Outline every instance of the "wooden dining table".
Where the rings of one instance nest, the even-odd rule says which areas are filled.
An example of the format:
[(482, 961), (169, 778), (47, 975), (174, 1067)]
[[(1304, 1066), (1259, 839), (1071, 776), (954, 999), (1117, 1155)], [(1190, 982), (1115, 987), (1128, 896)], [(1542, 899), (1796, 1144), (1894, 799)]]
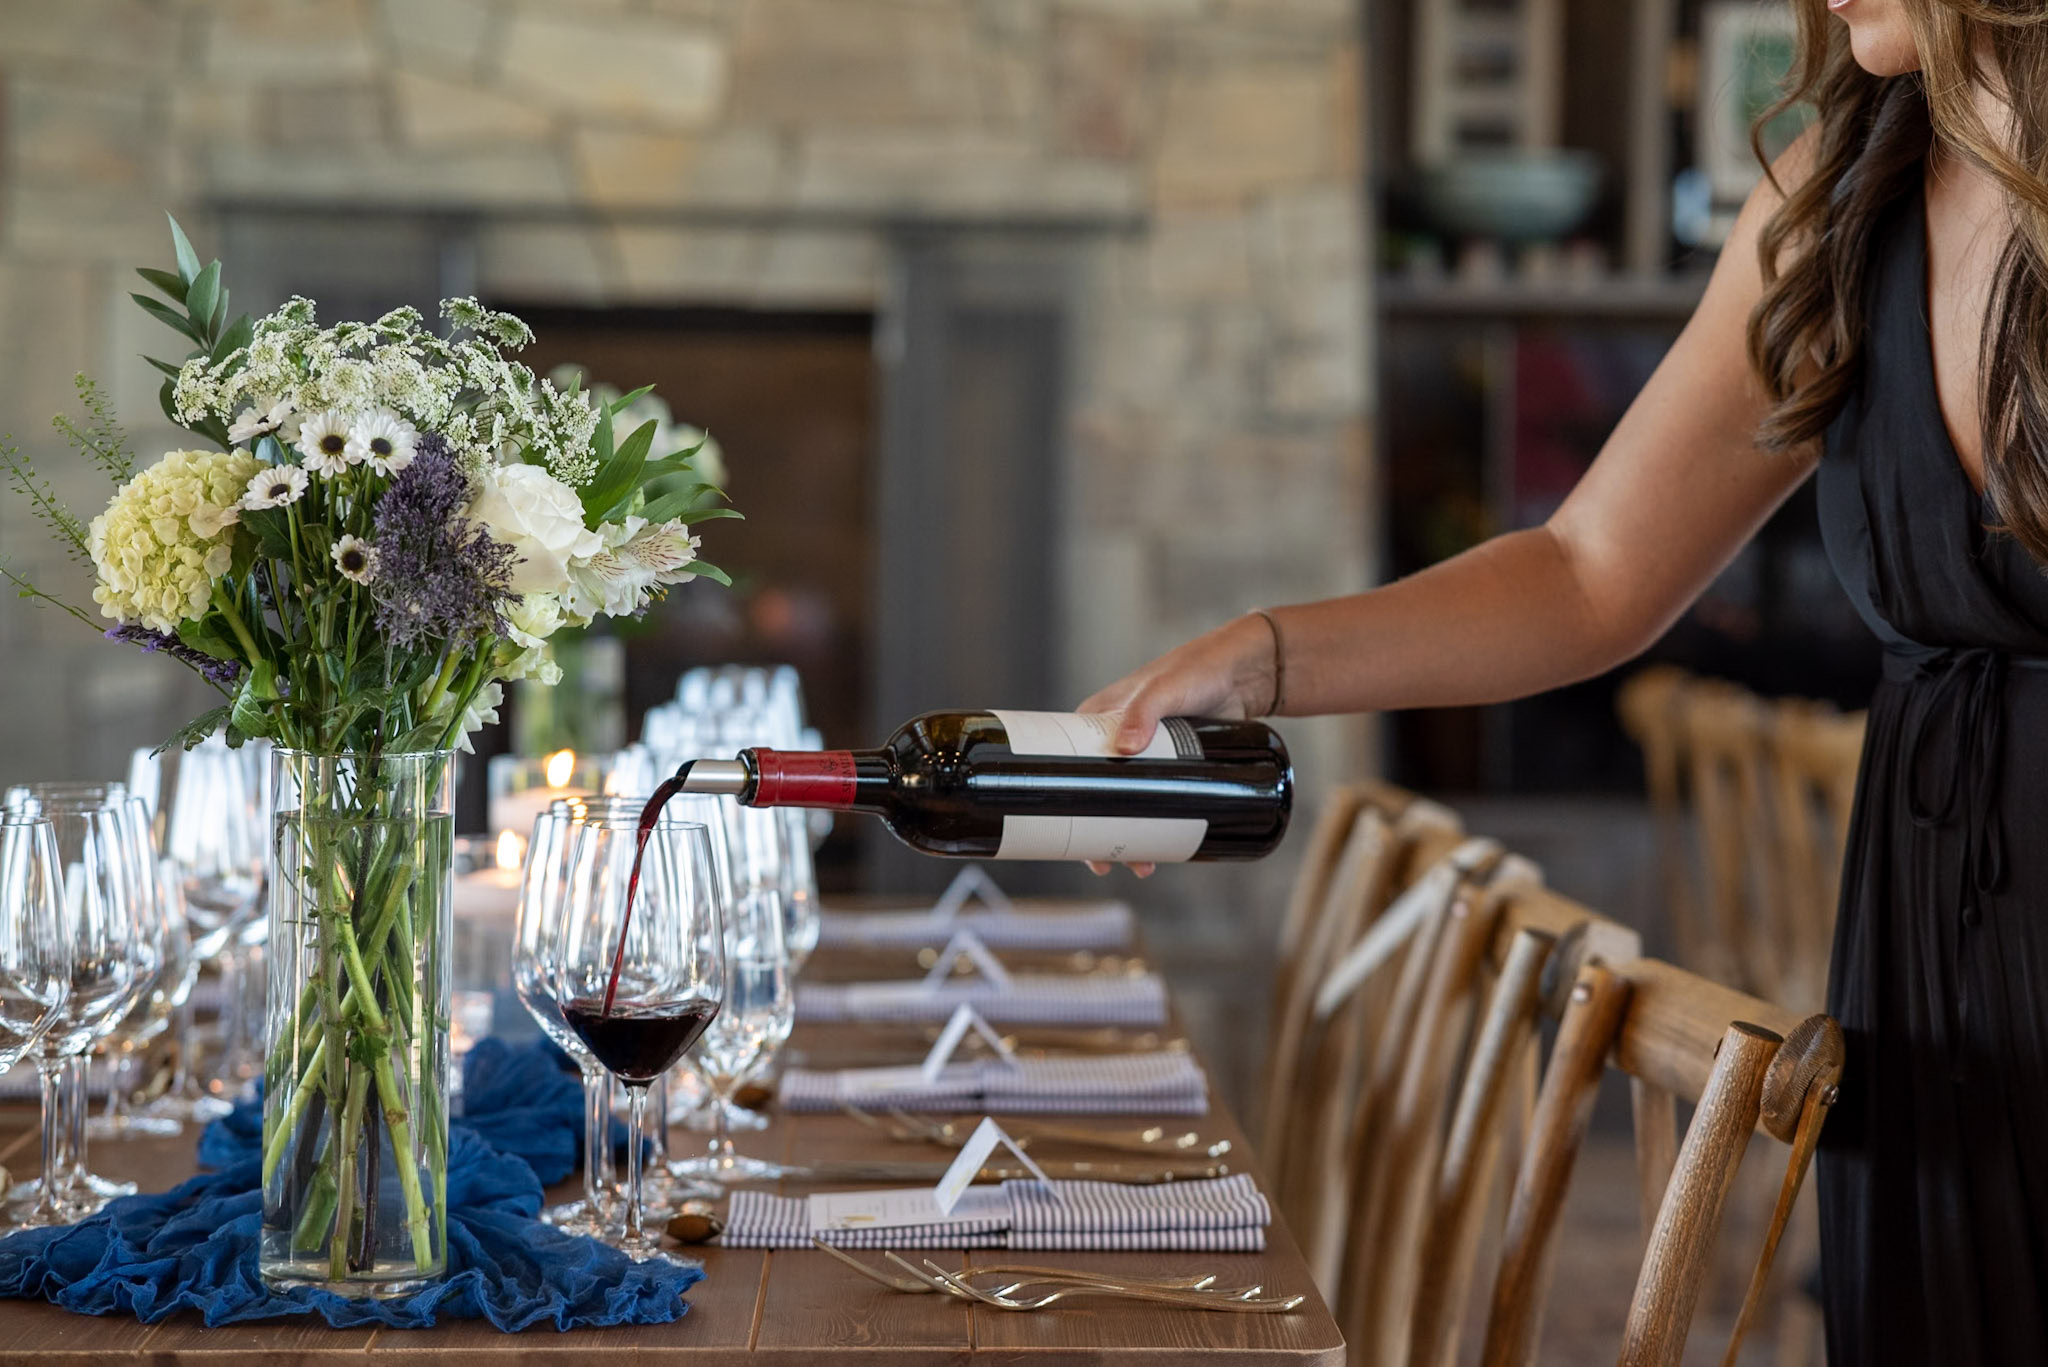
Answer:
[[(808, 1367), (968, 1362), (997, 1364), (1230, 1363), (1339, 1367), (1344, 1343), (1291, 1234), (1275, 1215), (1264, 1252), (1033, 1253), (1031, 1262), (1137, 1275), (1215, 1273), (1222, 1282), (1307, 1297), (1299, 1310), (1282, 1314), (1232, 1314), (1098, 1298), (1032, 1312), (1011, 1312), (941, 1296), (890, 1291), (817, 1251), (698, 1248), (707, 1276), (688, 1293), (689, 1312), (669, 1324), (505, 1334), (480, 1321), (455, 1321), (427, 1329), (333, 1329), (313, 1317), (210, 1328), (184, 1311), (152, 1326), (126, 1316), (80, 1316), (41, 1302), (0, 1301), (0, 1365), (135, 1363), (252, 1367), (470, 1361), (500, 1367), (640, 1367), (644, 1364), (804, 1364)], [(741, 1152), (796, 1165), (827, 1159), (948, 1159), (947, 1149), (899, 1141), (847, 1114), (772, 1112), (767, 1128), (735, 1135)], [(923, 1034), (900, 1027), (805, 1023), (790, 1038), (788, 1058), (834, 1065), (917, 1061)], [(89, 1155), (95, 1171), (161, 1191), (194, 1172), (194, 1134), (95, 1141)], [(1258, 1175), (1244, 1132), (1214, 1089), (1206, 1117), (1057, 1116), (1058, 1123), (1126, 1130), (1152, 1123), (1232, 1144), (1224, 1164)], [(823, 980), (914, 976), (921, 972), (913, 952), (823, 950), (805, 972)], [(34, 1111), (16, 1106), (0, 1113), (0, 1159), (16, 1177), (34, 1173), (38, 1161)], [(950, 1268), (1015, 1259), (999, 1252), (938, 1249), (923, 1254)], [(1094, 1149), (1033, 1144), (1034, 1156), (1148, 1160)], [(671, 1133), (678, 1153), (703, 1141), (679, 1125)], [(1186, 1048), (1173, 1022), (1157, 1043)], [(797, 1194), (819, 1188), (785, 1180), (778, 1189)], [(574, 1178), (549, 1195), (563, 1199), (579, 1186)]]

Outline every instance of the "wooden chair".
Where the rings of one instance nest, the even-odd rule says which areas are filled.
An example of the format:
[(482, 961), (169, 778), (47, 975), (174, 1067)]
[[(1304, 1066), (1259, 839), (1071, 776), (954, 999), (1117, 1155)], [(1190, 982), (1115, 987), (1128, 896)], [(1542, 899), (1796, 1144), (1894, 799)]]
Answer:
[[(1288, 1177), (1275, 1184), (1320, 1285), (1333, 1286), (1343, 1250), (1348, 1171), (1343, 1164), (1367, 1040), (1383, 1036), (1395, 1020), (1395, 1004), (1386, 975), (1372, 974), (1341, 1001), (1330, 1003), (1320, 990), (1310, 995), (1299, 1057), (1302, 1064), (1288, 1085), (1294, 1124), (1284, 1137), (1283, 1168)], [(1404, 893), (1466, 841), (1456, 816), (1435, 803), (1410, 801), (1393, 824), (1377, 861), (1357, 860), (1333, 879), (1327, 937), (1309, 962), (1325, 970), (1314, 978), (1319, 987), (1326, 982), (1328, 968), (1340, 963), (1374, 929), (1395, 893)]]
[[(1456, 1350), (1456, 1308), (1463, 1304), (1483, 1239), (1483, 1219), (1502, 1156), (1514, 1154), (1534, 1095), (1535, 981), (1552, 958), (1575, 961), (1588, 952), (1633, 959), (1640, 947), (1636, 934), (1542, 888), (1532, 866), (1509, 857), (1485, 873), (1468, 869), (1461, 887), (1416, 929), (1351, 1120), (1349, 1227), (1337, 1307), (1357, 1364), (1448, 1362)], [(1333, 1177), (1325, 1210), (1338, 1209), (1345, 1183)]]
[(1767, 757), (1778, 846), (1777, 866), (1788, 935), (1787, 1005), (1817, 1009), (1824, 994), (1828, 960), (1866, 724), (1864, 713), (1846, 715), (1824, 704), (1789, 698), (1773, 704), (1768, 736)]
[(1700, 852), (1699, 868), (1708, 936), (1701, 958), (1687, 966), (1715, 981), (1735, 984), (1768, 1000), (1783, 1001), (1789, 934), (1779, 892), (1783, 881), (1774, 865), (1778, 855), (1766, 778), (1767, 710), (1760, 699), (1733, 684), (1701, 680), (1686, 688), (1680, 703), (1691, 805)]
[(1688, 745), (1682, 711), (1686, 691), (1695, 681), (1687, 672), (1672, 665), (1648, 665), (1623, 682), (1617, 693), (1618, 719), (1642, 752), (1655, 836), (1655, 863), (1660, 897), (1672, 927), (1679, 962), (1697, 966), (1708, 960), (1708, 934), (1700, 915), (1686, 797), (1686, 754)]
[[(1803, 1017), (1653, 959), (1617, 965), (1589, 961), (1577, 971), (1539, 1096), (1531, 1141), (1515, 1182), (1481, 1361), (1488, 1367), (1522, 1367), (1534, 1363), (1565, 1191), (1608, 1059), (1635, 1084), (1640, 1189), (1650, 1232), (1618, 1359), (1624, 1367), (1662, 1367), (1679, 1362), (1728, 1194), (1751, 1135), (1758, 1127), (1793, 1146), (1775, 1214), (1725, 1361), (1732, 1363), (1767, 1278), (1781, 1228), (1798, 1195), (1826, 1109), (1833, 1101), (1842, 1065), (1841, 1031), (1825, 1016)], [(1673, 1101), (1681, 1097), (1696, 1104), (1683, 1146), (1674, 1150)]]
[(1332, 882), (1344, 860), (1366, 858), (1365, 849), (1387, 841), (1393, 817), (1406, 806), (1406, 795), (1363, 782), (1334, 789), (1313, 830), (1283, 920), (1276, 951), (1264, 1071), (1267, 1087), (1262, 1106), (1261, 1151), (1268, 1160), (1268, 1176), (1277, 1182), (1290, 1114), (1289, 1101), (1307, 1021), (1314, 976), (1301, 970), (1313, 946), (1323, 943)]

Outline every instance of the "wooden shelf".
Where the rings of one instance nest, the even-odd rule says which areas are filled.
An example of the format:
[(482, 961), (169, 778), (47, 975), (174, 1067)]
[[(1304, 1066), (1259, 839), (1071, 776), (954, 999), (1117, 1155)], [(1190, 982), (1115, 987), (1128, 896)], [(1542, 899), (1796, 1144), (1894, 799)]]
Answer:
[(1393, 319), (1442, 320), (1600, 319), (1682, 322), (1695, 308), (1705, 287), (1705, 274), (1647, 277), (1619, 275), (1588, 283), (1558, 282), (1533, 283), (1509, 279), (1481, 284), (1448, 278), (1421, 280), (1396, 275), (1379, 278), (1377, 306), (1382, 314)]

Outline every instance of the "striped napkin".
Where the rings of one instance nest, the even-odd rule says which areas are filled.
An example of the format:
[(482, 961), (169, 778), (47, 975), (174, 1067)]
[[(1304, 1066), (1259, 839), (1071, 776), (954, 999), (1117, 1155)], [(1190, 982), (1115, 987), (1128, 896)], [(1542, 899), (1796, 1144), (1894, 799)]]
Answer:
[(1018, 950), (1113, 950), (1129, 946), (1133, 932), (1133, 915), (1128, 903), (1109, 900), (1071, 904), (1071, 909), (1029, 908), (1017, 905), (961, 911), (947, 918), (926, 910), (866, 912), (827, 912), (822, 919), (820, 945), (828, 947), (851, 948), (914, 949), (945, 944), (957, 929), (971, 929), (990, 948)]
[(1155, 973), (1115, 976), (1013, 975), (1006, 987), (981, 979), (953, 980), (929, 986), (922, 980), (855, 983), (798, 983), (795, 1012), (799, 1021), (945, 1022), (962, 1002), (971, 1003), (991, 1025), (1159, 1027), (1167, 1022), (1167, 1000), (1164, 984)]
[(786, 1069), (778, 1088), (781, 1104), (791, 1111), (825, 1111), (850, 1103), (857, 1106), (932, 1111), (985, 1111), (993, 1113), (1165, 1114), (1204, 1115), (1209, 1109), (1204, 1073), (1189, 1053), (1168, 1051), (1154, 1053), (1021, 1059), (1014, 1066), (996, 1058), (947, 1064), (934, 1082), (925, 1082), (916, 1068), (818, 1070)]
[[(1145, 1186), (1065, 1179), (1050, 1183), (1058, 1198), (1034, 1180), (1003, 1181), (1003, 1215), (930, 1224), (832, 1232), (828, 1241), (847, 1248), (999, 1248), (1048, 1251), (1140, 1250), (1262, 1251), (1271, 1209), (1248, 1173), (1219, 1178)], [(721, 1242), (728, 1247), (807, 1248), (812, 1237), (807, 1200), (743, 1188), (733, 1193)]]

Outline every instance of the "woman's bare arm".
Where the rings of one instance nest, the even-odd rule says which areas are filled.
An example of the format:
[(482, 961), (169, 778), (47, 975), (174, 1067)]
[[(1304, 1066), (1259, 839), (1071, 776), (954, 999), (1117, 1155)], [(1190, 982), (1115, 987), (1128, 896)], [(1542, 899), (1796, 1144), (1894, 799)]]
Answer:
[[(1499, 702), (1577, 681), (1609, 669), (1653, 643), (1814, 467), (1813, 452), (1797, 457), (1759, 452), (1752, 439), (1769, 402), (1746, 357), (1745, 324), (1762, 288), (1756, 237), (1780, 197), (1767, 181), (1746, 204), (1695, 314), (1572, 493), (1543, 527), (1503, 535), (1397, 583), (1356, 595), (1277, 610), (1285, 647), (1284, 712), (1294, 715)], [(1120, 746), (1142, 748), (1160, 717), (1178, 714), (1252, 716), (1268, 709), (1274, 689), (1273, 637), (1264, 620), (1248, 615), (1195, 639), (1088, 699), (1083, 711), (1125, 710)], [(1805, 148), (1797, 148), (1778, 163), (1782, 181)]]

